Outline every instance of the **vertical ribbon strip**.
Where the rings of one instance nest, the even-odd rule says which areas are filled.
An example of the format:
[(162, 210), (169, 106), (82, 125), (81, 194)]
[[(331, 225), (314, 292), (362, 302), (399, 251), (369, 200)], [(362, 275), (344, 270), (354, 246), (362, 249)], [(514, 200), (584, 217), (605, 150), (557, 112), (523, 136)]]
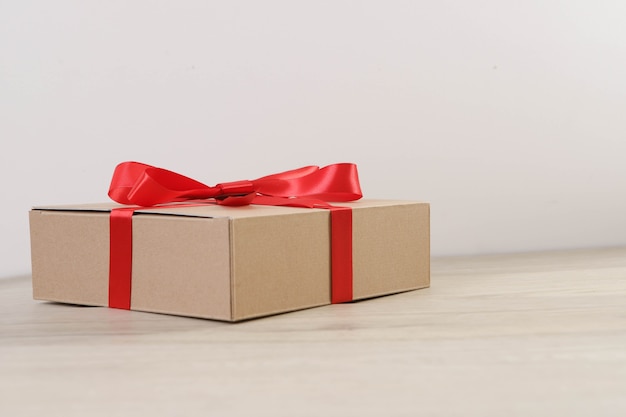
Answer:
[(352, 225), (352, 212), (351, 208), (343, 207), (330, 207), (331, 229), (331, 304), (353, 301), (353, 276)]
[(132, 282), (132, 218), (135, 208), (119, 208), (111, 210), (110, 217), (110, 251), (109, 274), (109, 307), (124, 309), (130, 309), (131, 292)]

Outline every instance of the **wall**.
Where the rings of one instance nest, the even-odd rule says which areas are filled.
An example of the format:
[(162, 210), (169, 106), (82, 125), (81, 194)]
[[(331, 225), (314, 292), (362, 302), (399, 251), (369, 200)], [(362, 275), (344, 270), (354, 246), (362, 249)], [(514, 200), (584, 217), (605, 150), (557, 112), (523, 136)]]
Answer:
[(304, 165), (351, 161), (358, 164), (365, 196), (426, 200), (432, 202), (432, 247), (434, 255), (465, 254), (626, 245), (626, 118), (626, 27), (623, 23), (626, 3), (619, 1), (466, 1), (237, 1), (0, 1), (0, 117), (2, 200), (0, 223), (1, 277), (30, 272), (27, 213), (31, 205), (104, 201), (112, 169), (119, 161), (136, 160), (169, 168), (209, 183), (249, 178)]

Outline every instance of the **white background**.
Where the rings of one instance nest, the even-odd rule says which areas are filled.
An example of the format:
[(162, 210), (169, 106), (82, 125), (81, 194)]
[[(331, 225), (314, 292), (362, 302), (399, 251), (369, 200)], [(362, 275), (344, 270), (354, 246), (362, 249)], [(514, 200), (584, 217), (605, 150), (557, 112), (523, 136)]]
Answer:
[(425, 200), (432, 203), (432, 255), (465, 254), (626, 245), (626, 1), (232, 1), (0, 1), (0, 170), (2, 203), (0, 210), (0, 278), (30, 272), (27, 212), (32, 205), (105, 201), (110, 175), (118, 161), (136, 160), (175, 170), (209, 184), (259, 176), (304, 165), (322, 165), (349, 160), (358, 164), (365, 197)]

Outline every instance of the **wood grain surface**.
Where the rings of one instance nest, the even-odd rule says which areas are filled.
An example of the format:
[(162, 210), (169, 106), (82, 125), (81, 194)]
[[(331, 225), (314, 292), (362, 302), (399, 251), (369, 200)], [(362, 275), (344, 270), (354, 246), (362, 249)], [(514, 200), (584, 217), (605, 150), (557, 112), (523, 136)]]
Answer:
[(235, 324), (102, 308), (84, 307), (32, 301), (30, 276), (0, 279), (0, 416), (468, 416), (626, 416), (626, 248), (594, 250), (433, 259), (431, 288), (349, 304), (328, 306)]

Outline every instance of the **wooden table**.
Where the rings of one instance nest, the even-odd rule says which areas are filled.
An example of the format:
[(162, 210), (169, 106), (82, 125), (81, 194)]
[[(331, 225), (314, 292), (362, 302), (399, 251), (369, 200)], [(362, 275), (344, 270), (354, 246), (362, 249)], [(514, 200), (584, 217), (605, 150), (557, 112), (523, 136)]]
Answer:
[(432, 288), (350, 304), (328, 306), (235, 324), (102, 308), (82, 307), (32, 301), (29, 276), (0, 279), (0, 416), (386, 416), (626, 416), (626, 248), (610, 249), (528, 254), (433, 259)]

